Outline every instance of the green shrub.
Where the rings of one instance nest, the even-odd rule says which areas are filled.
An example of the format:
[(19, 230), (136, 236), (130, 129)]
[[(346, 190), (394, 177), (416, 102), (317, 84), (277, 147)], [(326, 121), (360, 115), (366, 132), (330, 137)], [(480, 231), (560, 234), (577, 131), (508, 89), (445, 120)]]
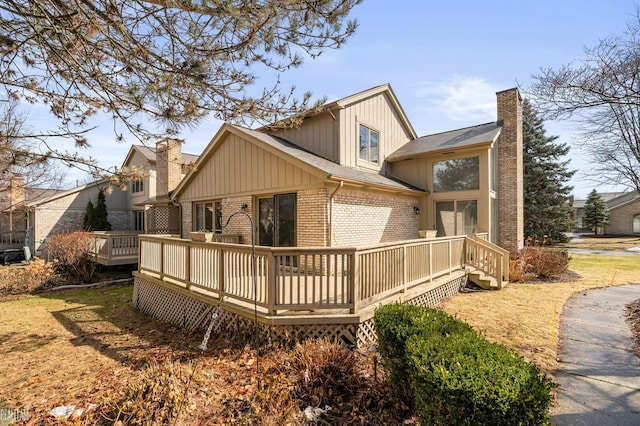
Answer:
[(410, 378), (407, 372), (406, 363), (406, 343), (410, 337), (419, 333), (431, 333), (443, 337), (456, 330), (471, 330), (470, 326), (465, 323), (458, 321), (441, 311), (403, 304), (389, 304), (376, 309), (374, 317), (374, 325), (378, 339), (378, 349), (389, 377), (391, 386), (396, 394), (405, 401), (410, 401), (412, 397), (409, 393), (410, 385)]
[(423, 424), (458, 424), (535, 425), (548, 423), (548, 413), (555, 384), (534, 365), (526, 361), (520, 356), (499, 345), (489, 342), (465, 323), (457, 320), (443, 312), (432, 309), (397, 305), (388, 305), (376, 310), (375, 323), (379, 341), (379, 348), (393, 388), (412, 400)]

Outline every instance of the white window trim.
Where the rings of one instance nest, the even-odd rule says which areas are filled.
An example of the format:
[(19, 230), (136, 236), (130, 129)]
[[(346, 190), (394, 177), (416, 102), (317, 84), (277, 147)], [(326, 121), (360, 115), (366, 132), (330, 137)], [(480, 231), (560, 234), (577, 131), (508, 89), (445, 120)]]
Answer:
[[(382, 162), (381, 142), (382, 138), (382, 133), (379, 129), (374, 126), (370, 125), (365, 122), (357, 121), (356, 132), (356, 164), (369, 169), (378, 170), (380, 169)], [(364, 127), (371, 131), (376, 132), (378, 136), (378, 162), (373, 162), (360, 158), (360, 127)]]

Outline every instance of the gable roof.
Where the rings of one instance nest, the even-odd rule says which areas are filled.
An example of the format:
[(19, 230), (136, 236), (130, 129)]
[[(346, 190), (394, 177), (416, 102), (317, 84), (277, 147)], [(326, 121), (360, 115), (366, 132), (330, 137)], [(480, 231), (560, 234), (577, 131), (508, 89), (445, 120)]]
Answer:
[(106, 184), (110, 181), (107, 179), (101, 179), (95, 181), (66, 190), (64, 190), (45, 198), (41, 198), (24, 204), (28, 207), (35, 207), (55, 200), (81, 191), (85, 189), (89, 188), (103, 184)]
[[(123, 166), (128, 163), (136, 152), (143, 156), (149, 163), (156, 163), (156, 148), (149, 147), (142, 145), (132, 145), (126, 157), (122, 164)], [(198, 155), (185, 153), (182, 153), (182, 165), (187, 164), (195, 162), (198, 158)]]
[(413, 157), (449, 151), (462, 148), (469, 148), (483, 145), (490, 144), (496, 141), (501, 131), (502, 125), (498, 122), (492, 122), (483, 124), (421, 137), (413, 140), (402, 146), (385, 158), (388, 161), (393, 162)]
[[(402, 124), (408, 132), (412, 140), (418, 137), (412, 125), (389, 83), (381, 85), (376, 86), (334, 101), (326, 103), (318, 108), (313, 108), (301, 113), (302, 117), (307, 118), (315, 116), (325, 111), (329, 111), (337, 109), (342, 109), (368, 98), (380, 94), (386, 94), (397, 114)], [(278, 129), (278, 123), (286, 122), (287, 118), (277, 123), (261, 127), (257, 130), (267, 132), (272, 129)]]
[(255, 130), (248, 129), (225, 123), (216, 134), (196, 163), (194, 169), (187, 174), (172, 194), (172, 198), (177, 197), (198, 172), (199, 166), (211, 157), (226, 135), (230, 133), (236, 134), (244, 139), (261, 147), (281, 158), (307, 171), (321, 179), (339, 181), (378, 187), (398, 191), (425, 192), (410, 185), (374, 172), (342, 166), (314, 154), (282, 138), (274, 136)]

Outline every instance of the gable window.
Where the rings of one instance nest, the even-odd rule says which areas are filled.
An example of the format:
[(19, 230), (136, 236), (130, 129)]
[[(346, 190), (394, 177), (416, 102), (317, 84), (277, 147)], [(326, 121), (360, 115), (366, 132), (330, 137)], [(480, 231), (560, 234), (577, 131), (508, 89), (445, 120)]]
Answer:
[(195, 218), (194, 223), (194, 231), (218, 232), (222, 232), (222, 208), (221, 201), (212, 201), (210, 202), (194, 203), (194, 214)]
[(434, 192), (451, 192), (473, 190), (479, 190), (479, 157), (469, 157), (433, 162), (433, 188)]
[(360, 125), (359, 130), (359, 159), (373, 163), (378, 163), (378, 156), (379, 134), (378, 132), (367, 127)]
[(633, 218), (633, 225), (632, 229), (633, 233), (640, 233), (640, 213), (639, 215), (635, 215)]
[(144, 231), (145, 229), (145, 212), (142, 210), (136, 210), (138, 211), (134, 211), (134, 230), (139, 231)]
[(142, 180), (138, 180), (131, 182), (131, 192), (134, 193), (139, 193), (144, 191), (144, 181)]

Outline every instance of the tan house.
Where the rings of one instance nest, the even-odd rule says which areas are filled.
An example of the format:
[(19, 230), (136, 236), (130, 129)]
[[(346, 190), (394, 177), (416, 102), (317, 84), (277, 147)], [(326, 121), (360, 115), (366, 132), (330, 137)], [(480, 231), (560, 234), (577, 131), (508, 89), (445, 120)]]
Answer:
[[(171, 195), (171, 201), (181, 207), (181, 239), (141, 235), (139, 271), (135, 274), (134, 304), (142, 310), (163, 319), (192, 327), (202, 326), (213, 306), (223, 312), (218, 328), (243, 329), (255, 313), (265, 333), (278, 335), (331, 336), (359, 345), (371, 338), (373, 306), (395, 300), (428, 305), (458, 291), (468, 278), (488, 287), (500, 288), (508, 279), (508, 255), (523, 246), (522, 102), (517, 88), (497, 93), (497, 121), (419, 138), (389, 85), (382, 85), (327, 104), (305, 117), (299, 127), (282, 129), (274, 126), (253, 130), (224, 123), (189, 172)], [(216, 236), (239, 236), (244, 245), (216, 242)], [(194, 239), (213, 235), (214, 242), (198, 242)]]
[[(599, 234), (612, 235), (627, 235), (640, 234), (640, 196), (636, 191), (624, 192), (599, 193), (606, 203), (609, 210), (609, 218), (607, 223), (598, 231)], [(574, 217), (577, 232), (592, 232), (592, 229), (587, 229), (584, 224), (584, 206), (587, 200), (579, 200), (577, 199), (573, 201)]]
[[(40, 253), (49, 238), (57, 234), (81, 230), (88, 202), (96, 203), (99, 191), (111, 188), (105, 198), (108, 214), (108, 219), (112, 226), (113, 232), (103, 234), (100, 238), (121, 240), (118, 245), (125, 244), (130, 252), (128, 257), (120, 259), (120, 262), (137, 263), (137, 240), (136, 233), (150, 233), (175, 234), (179, 232), (178, 213), (171, 217), (168, 212), (177, 207), (168, 207), (168, 195), (198, 156), (183, 153), (180, 158), (171, 158), (172, 166), (168, 166), (166, 143), (161, 143), (155, 148), (150, 148), (140, 145), (131, 146), (122, 165), (123, 168), (137, 168), (143, 171), (144, 178), (128, 184), (126, 190), (111, 186), (109, 180), (99, 180), (64, 191), (58, 191), (49, 196), (26, 201), (23, 208), (28, 214), (22, 216), (26, 226), (33, 230), (34, 238), (32, 249), (36, 254)], [(178, 177), (173, 180), (172, 187), (167, 186), (166, 171), (177, 166)], [(162, 164), (158, 173), (158, 162)]]
[(438, 236), (469, 235), (488, 232), (491, 241), (514, 252), (523, 245), (522, 210), (522, 147), (520, 99), (517, 89), (498, 93), (498, 122), (418, 138), (389, 85), (383, 85), (326, 105), (319, 114), (307, 118), (299, 128), (281, 130), (273, 129), (250, 130), (227, 124), (223, 125), (195, 164), (194, 170), (182, 180), (171, 197), (182, 206), (182, 236), (187, 239), (189, 232), (202, 230), (241, 234), (244, 240), (250, 241), (250, 227), (245, 223), (232, 223), (223, 231), (223, 220), (243, 206), (255, 217), (257, 244), (269, 246), (308, 246), (333, 247), (380, 243), (417, 238), (420, 230), (435, 230)]

